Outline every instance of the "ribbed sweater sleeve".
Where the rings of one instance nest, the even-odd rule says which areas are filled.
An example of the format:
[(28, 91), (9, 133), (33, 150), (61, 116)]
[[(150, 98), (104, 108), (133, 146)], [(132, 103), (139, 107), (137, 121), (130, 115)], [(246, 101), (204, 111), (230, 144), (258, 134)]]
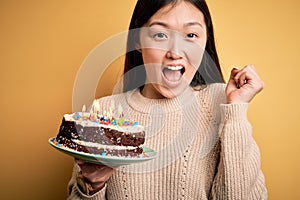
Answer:
[(260, 153), (257, 145), (252, 136), (252, 128), (247, 119), (248, 104), (220, 104), (221, 114), (221, 122), (219, 131), (220, 137), (221, 147), (220, 160), (217, 173), (214, 180), (211, 195), (211, 199), (223, 199), (221, 200), (230, 199), (267, 199), (267, 189), (266, 191), (264, 176), (260, 167)]

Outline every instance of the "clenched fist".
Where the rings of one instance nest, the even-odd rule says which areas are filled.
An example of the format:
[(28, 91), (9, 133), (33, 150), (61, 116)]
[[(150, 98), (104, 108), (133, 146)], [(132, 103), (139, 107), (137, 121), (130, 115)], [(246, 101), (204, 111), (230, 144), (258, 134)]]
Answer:
[(254, 97), (254, 96), (262, 90), (264, 86), (263, 82), (257, 73), (254, 66), (252, 65), (248, 65), (241, 69), (233, 68), (231, 71), (231, 75), (226, 88), (226, 94), (227, 102), (228, 104), (237, 103), (249, 103)]

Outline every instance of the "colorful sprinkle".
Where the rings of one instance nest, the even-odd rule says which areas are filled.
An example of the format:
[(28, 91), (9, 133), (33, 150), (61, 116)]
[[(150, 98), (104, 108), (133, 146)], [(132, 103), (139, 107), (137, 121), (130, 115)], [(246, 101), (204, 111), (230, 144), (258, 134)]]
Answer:
[(112, 112), (106, 112), (105, 110), (103, 115), (102, 115), (97, 112), (98, 113), (92, 113), (94, 112), (88, 113), (76, 112), (73, 114), (73, 118), (74, 120), (82, 122), (87, 121), (86, 124), (87, 126), (88, 121), (94, 122), (98, 124), (110, 125), (117, 126), (137, 126), (138, 124), (138, 122), (134, 122), (129, 120), (125, 120), (123, 113), (122, 115), (121, 115), (117, 118), (113, 116)]
[(81, 116), (77, 111), (74, 116), (74, 119), (77, 120), (81, 118)]

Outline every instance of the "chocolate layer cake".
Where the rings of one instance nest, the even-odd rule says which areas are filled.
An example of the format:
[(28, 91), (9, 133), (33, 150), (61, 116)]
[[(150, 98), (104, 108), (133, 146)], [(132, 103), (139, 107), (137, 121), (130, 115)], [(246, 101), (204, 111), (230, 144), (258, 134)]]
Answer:
[(60, 127), (59, 132), (56, 138), (57, 142), (67, 147), (75, 150), (93, 154), (98, 154), (108, 156), (136, 156), (143, 153), (143, 149), (141, 145), (143, 145), (145, 140), (145, 135), (143, 126), (137, 124), (137, 122), (132, 122), (121, 119), (115, 119), (93, 113), (92, 114), (88, 113), (77, 112), (72, 114), (65, 114)]

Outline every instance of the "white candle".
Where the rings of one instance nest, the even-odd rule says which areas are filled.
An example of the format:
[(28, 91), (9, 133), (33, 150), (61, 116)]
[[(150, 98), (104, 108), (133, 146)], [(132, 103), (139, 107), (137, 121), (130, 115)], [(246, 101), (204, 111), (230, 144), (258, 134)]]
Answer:
[(100, 108), (99, 104), (97, 100), (94, 100), (93, 103), (93, 112), (99, 114), (100, 110)]
[(122, 104), (119, 104), (118, 109), (118, 117), (121, 118), (123, 117), (123, 109), (121, 105)]
[(86, 111), (86, 107), (87, 106), (83, 105), (82, 110), (82, 117), (84, 120), (84, 114)]

